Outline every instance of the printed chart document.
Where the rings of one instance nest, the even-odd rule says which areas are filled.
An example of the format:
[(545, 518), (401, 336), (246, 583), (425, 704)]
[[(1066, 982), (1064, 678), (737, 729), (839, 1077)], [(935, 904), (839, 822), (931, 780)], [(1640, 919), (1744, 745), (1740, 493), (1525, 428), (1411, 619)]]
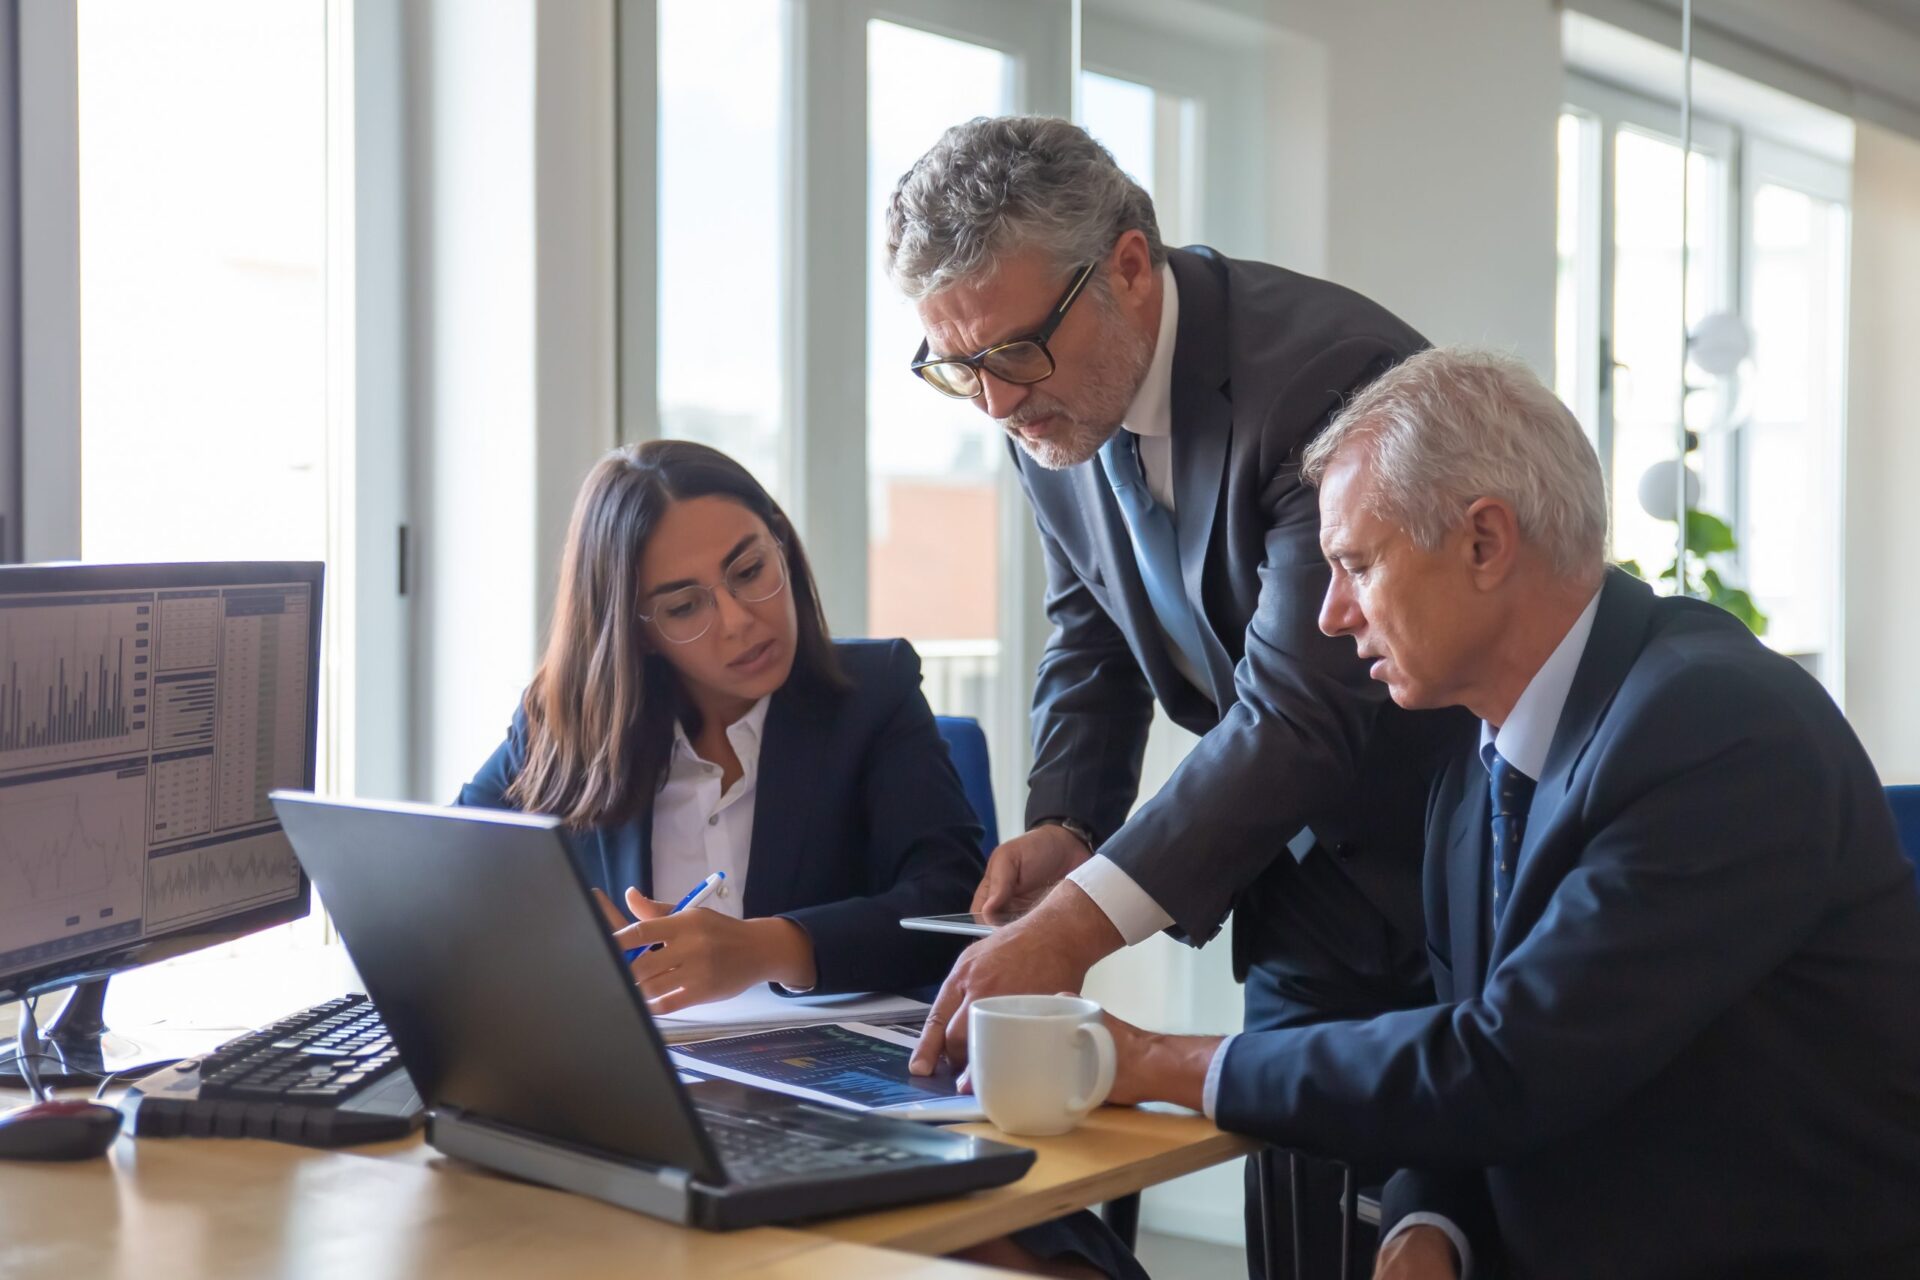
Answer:
[(776, 994), (766, 984), (758, 984), (737, 996), (653, 1018), (663, 1038), (669, 1045), (763, 1030), (828, 1022), (892, 1023), (926, 1015), (928, 1005), (908, 997), (866, 993), (789, 997)]
[(907, 1070), (915, 1035), (892, 1027), (853, 1022), (777, 1029), (675, 1046), (671, 1053), (677, 1065), (696, 1074), (715, 1076), (849, 1109), (883, 1111), (914, 1119), (947, 1122), (982, 1118), (976, 1099), (958, 1092), (951, 1068), (945, 1065), (934, 1076), (914, 1076)]

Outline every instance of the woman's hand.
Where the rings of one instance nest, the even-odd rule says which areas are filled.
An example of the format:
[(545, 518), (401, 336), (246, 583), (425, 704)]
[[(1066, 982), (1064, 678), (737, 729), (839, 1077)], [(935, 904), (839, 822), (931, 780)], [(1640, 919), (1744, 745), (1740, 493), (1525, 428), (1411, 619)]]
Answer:
[(674, 914), (670, 905), (646, 898), (633, 888), (627, 889), (625, 902), (639, 923), (627, 924), (604, 894), (595, 893), (617, 945), (626, 950), (642, 949), (628, 967), (655, 1015), (669, 1014), (690, 1006), (731, 997), (760, 982), (773, 981), (800, 991), (814, 986), (816, 975), (811, 940), (799, 926), (782, 917), (739, 920), (702, 907)]

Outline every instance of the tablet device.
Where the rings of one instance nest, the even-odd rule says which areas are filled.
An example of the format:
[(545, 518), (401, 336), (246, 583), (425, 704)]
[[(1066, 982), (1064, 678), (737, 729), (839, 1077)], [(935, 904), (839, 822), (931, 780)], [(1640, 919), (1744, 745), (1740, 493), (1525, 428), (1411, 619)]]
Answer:
[(1010, 924), (1021, 917), (1018, 913), (995, 913), (991, 915), (971, 913), (956, 913), (942, 915), (907, 917), (901, 920), (902, 927), (907, 929), (985, 937), (994, 932), (996, 928)]

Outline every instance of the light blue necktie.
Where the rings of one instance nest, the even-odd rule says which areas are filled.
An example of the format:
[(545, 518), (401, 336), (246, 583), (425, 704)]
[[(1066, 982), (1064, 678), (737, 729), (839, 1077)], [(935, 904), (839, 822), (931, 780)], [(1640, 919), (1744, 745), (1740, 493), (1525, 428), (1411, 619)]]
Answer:
[(1493, 861), (1493, 921), (1497, 929), (1511, 896), (1528, 814), (1536, 783), (1497, 752), (1489, 749), (1489, 783), (1492, 813)]
[(1136, 435), (1122, 427), (1099, 451), (1103, 467), (1124, 517), (1145, 591), (1162, 629), (1195, 672), (1206, 672), (1205, 649), (1196, 617), (1183, 589), (1175, 524), (1171, 513), (1154, 500), (1146, 485), (1138, 460)]

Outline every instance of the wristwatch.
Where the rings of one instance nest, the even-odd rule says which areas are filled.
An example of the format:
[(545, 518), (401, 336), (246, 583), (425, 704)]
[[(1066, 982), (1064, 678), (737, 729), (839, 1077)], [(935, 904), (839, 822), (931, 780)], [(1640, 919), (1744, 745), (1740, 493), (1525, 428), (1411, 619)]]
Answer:
[(1080, 841), (1086, 848), (1090, 857), (1097, 851), (1097, 844), (1094, 834), (1091, 829), (1084, 824), (1074, 819), (1061, 817), (1051, 817), (1042, 819), (1033, 825), (1057, 825)]

